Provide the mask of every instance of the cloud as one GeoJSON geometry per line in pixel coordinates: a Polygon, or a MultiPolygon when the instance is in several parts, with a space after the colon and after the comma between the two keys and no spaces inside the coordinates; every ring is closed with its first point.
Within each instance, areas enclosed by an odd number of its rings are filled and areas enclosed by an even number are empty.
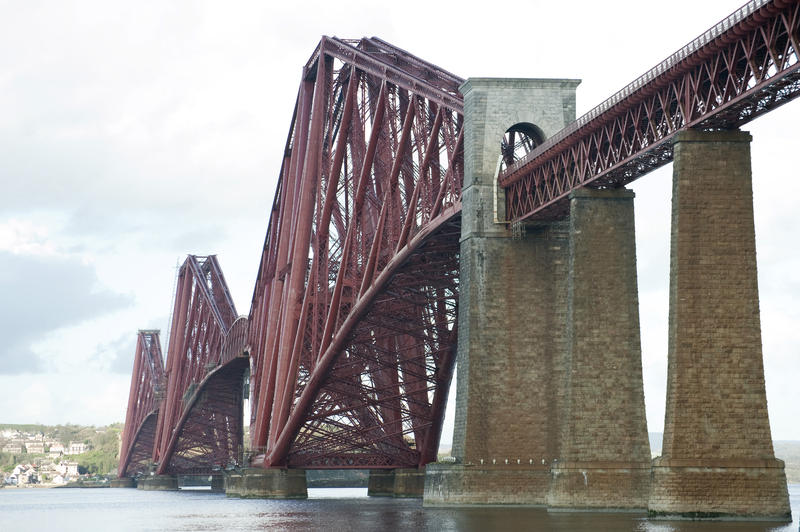
{"type": "Polygon", "coordinates": [[[5,338],[0,350],[0,374],[14,374],[43,371],[45,361],[34,352],[33,346],[54,331],[92,319],[126,307],[133,303],[131,297],[100,288],[94,268],[70,258],[17,255],[0,250],[0,292],[2,299],[0,310],[0,337],[5,338]]]}
{"type": "Polygon", "coordinates": [[[130,375],[132,372],[137,340],[136,335],[132,332],[125,334],[110,342],[101,344],[93,356],[91,362],[96,364],[106,372],[130,375]]]}

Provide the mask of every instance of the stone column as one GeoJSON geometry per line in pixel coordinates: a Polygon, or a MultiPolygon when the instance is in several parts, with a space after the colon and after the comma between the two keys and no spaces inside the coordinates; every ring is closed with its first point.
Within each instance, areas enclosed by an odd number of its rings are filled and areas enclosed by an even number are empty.
{"type": "Polygon", "coordinates": [[[626,189],[604,190],[578,189],[570,195],[570,226],[566,369],[563,385],[566,395],[561,421],[559,461],[553,463],[552,480],[548,497],[548,507],[555,509],[591,508],[616,509],[647,509],[651,460],[644,401],[640,338],[633,201],[634,193],[626,189]]]}
{"type": "Polygon", "coordinates": [[[495,183],[501,141],[506,130],[519,123],[531,124],[548,137],[574,119],[575,80],[470,79],[460,88],[465,97],[465,173],[462,197],[462,218],[455,434],[452,452],[456,462],[427,465],[424,505],[471,504],[544,504],[549,480],[549,463],[556,454],[557,373],[563,349],[565,306],[566,231],[562,224],[547,224],[529,228],[526,237],[515,240],[505,221],[505,199],[495,183]]]}
{"type": "Polygon", "coordinates": [[[677,134],[674,150],[670,278],[668,385],[662,458],[654,460],[652,491],[649,504],[650,516],[723,517],[791,520],[783,462],[774,457],[766,400],[761,341],[750,162],[750,134],[738,131],[701,132],[688,131],[677,134]]]}

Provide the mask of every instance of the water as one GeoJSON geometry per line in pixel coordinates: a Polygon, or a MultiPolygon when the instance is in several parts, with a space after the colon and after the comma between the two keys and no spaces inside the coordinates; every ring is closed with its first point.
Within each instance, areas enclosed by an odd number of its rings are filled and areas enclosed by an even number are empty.
{"type": "Polygon", "coordinates": [[[173,492],[153,492],[129,489],[0,489],[0,532],[48,531],[230,531],[275,530],[300,531],[310,530],[351,532],[408,530],[421,531],[504,531],[527,530],[556,531],[587,531],[698,532],[702,531],[775,532],[797,531],[800,514],[800,484],[790,486],[790,496],[795,520],[790,524],[730,522],[649,521],[641,515],[602,513],[548,513],[545,509],[504,507],[442,508],[423,508],[420,500],[366,498],[366,489],[309,489],[309,500],[289,501],[228,499],[223,495],[204,490],[173,492]]]}

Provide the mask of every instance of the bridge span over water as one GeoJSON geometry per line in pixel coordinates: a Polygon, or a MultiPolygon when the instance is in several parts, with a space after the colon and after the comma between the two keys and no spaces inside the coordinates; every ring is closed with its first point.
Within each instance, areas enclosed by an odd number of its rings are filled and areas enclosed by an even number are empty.
{"type": "Polygon", "coordinates": [[[774,457],[767,411],[761,345],[749,146],[752,137],[738,128],[800,94],[800,3],[793,0],[755,0],[742,7],[585,115],[575,120],[575,79],[460,78],[376,37],[351,40],[323,36],[303,70],[248,316],[238,316],[215,256],[189,256],[179,272],[165,366],[158,331],[140,331],[119,468],[120,478],[139,477],[141,486],[174,488],[176,475],[199,474],[225,480],[229,496],[304,497],[306,469],[370,469],[372,491],[424,496],[425,504],[539,504],[554,508],[648,509],[652,515],[788,518],[789,506],[783,463],[774,457]],[[673,161],[672,233],[670,266],[669,369],[663,456],[651,462],[643,397],[632,194],[624,185],[673,161]],[[459,360],[453,462],[435,462],[455,360],[459,360]],[[243,398],[249,398],[250,420],[243,420],[243,398]]]}

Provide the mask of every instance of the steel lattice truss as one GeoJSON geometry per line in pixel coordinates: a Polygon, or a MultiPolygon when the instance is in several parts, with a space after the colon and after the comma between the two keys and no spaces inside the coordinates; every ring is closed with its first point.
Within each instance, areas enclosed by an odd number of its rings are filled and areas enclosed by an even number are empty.
{"type": "Polygon", "coordinates": [[[250,361],[244,356],[233,359],[227,364],[211,372],[192,395],[187,399],[183,417],[178,423],[173,447],[165,466],[159,468],[160,473],[179,474],[210,474],[229,466],[240,464],[242,459],[243,410],[243,380],[250,361]]]}
{"type": "Polygon", "coordinates": [[[305,67],[270,220],[250,314],[249,343],[252,347],[252,440],[267,466],[322,467],[414,467],[435,458],[455,351],[461,185],[463,180],[462,99],[456,91],[462,80],[376,38],[351,41],[324,37],[305,67]]]}
{"type": "Polygon", "coordinates": [[[247,320],[236,318],[236,311],[220,268],[215,256],[199,256],[189,255],[179,271],[171,328],[167,362],[167,384],[166,397],[158,418],[155,447],[152,457],[158,474],[207,473],[220,466],[237,461],[242,441],[242,381],[247,368],[246,353],[242,352],[247,320]]]}
{"type": "Polygon", "coordinates": [[[500,185],[506,188],[508,218],[512,221],[535,218],[550,219],[563,216],[568,210],[567,196],[571,190],[583,186],[617,188],[672,160],[672,139],[679,130],[693,128],[709,130],[737,128],[800,94],[800,3],[796,0],[756,0],[747,4],[581,118],[537,147],[525,157],[505,170],[499,177],[500,185]]]}
{"type": "Polygon", "coordinates": [[[121,445],[118,477],[142,475],[148,468],[153,453],[157,416],[163,399],[165,382],[163,361],[158,330],[140,330],[138,336],[129,399],[121,445]]]}

